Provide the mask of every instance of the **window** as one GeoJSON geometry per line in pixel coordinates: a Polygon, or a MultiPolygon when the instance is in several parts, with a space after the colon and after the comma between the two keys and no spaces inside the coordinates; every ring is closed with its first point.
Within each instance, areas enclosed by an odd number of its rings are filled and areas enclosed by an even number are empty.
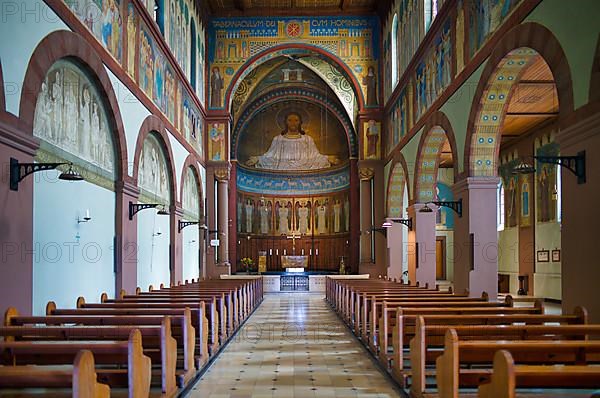
{"type": "Polygon", "coordinates": [[[394,14],[392,25],[391,38],[391,64],[392,62],[391,69],[391,74],[392,90],[397,85],[398,81],[398,45],[397,41],[398,35],[398,19],[397,14],[394,14]]]}
{"type": "Polygon", "coordinates": [[[498,186],[497,193],[497,231],[504,231],[505,213],[505,196],[504,187],[501,181],[498,186]]]}
{"type": "Polygon", "coordinates": [[[191,22],[191,35],[190,58],[190,72],[189,79],[192,87],[195,92],[197,83],[196,80],[197,75],[196,70],[196,61],[197,57],[196,48],[197,47],[196,40],[196,31],[194,19],[192,17],[191,22]]]}
{"type": "Polygon", "coordinates": [[[153,15],[154,19],[157,24],[162,35],[164,36],[164,0],[154,0],[154,7],[153,11],[154,11],[153,15]]]}
{"type": "Polygon", "coordinates": [[[425,32],[427,32],[436,16],[438,11],[438,0],[424,0],[424,20],[425,32]]]}

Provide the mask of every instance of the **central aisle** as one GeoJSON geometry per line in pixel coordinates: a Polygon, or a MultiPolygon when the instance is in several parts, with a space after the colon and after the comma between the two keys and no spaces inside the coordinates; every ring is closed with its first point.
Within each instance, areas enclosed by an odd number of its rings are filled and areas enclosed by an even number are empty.
{"type": "Polygon", "coordinates": [[[323,294],[299,293],[266,294],[262,304],[203,376],[188,396],[193,397],[294,397],[299,398],[314,397],[401,397],[396,386],[388,380],[376,366],[366,350],[362,347],[326,303],[323,294]]]}

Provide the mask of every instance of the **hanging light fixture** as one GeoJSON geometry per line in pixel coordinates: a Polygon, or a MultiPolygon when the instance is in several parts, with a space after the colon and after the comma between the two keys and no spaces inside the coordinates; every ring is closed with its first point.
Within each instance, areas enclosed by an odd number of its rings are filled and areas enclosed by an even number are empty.
{"type": "Polygon", "coordinates": [[[18,186],[19,182],[29,175],[41,171],[52,170],[62,165],[70,165],[67,171],[61,173],[58,178],[65,181],[79,181],[84,180],[83,176],[74,170],[72,162],[48,163],[20,163],[16,158],[10,158],[10,189],[14,191],[18,191],[18,186]]]}

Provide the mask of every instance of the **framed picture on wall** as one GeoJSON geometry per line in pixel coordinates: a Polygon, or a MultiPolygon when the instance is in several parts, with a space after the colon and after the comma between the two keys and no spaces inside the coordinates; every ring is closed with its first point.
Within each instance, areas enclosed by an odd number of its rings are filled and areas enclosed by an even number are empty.
{"type": "Polygon", "coordinates": [[[550,251],[548,250],[538,250],[537,253],[537,262],[549,262],[550,256],[550,251]]]}
{"type": "Polygon", "coordinates": [[[552,262],[560,262],[561,260],[561,251],[558,249],[554,249],[556,250],[552,250],[552,262]]]}

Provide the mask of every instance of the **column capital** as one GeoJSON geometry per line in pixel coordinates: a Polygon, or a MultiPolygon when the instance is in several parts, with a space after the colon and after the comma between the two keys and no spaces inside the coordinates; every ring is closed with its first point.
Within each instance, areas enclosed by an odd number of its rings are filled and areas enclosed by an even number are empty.
{"type": "Polygon", "coordinates": [[[230,177],[230,174],[231,166],[229,162],[225,162],[217,165],[214,165],[214,175],[218,182],[228,182],[230,177]]]}
{"type": "Polygon", "coordinates": [[[360,180],[363,181],[368,181],[372,179],[374,175],[374,168],[370,167],[359,166],[359,171],[358,169],[360,180]]]}

